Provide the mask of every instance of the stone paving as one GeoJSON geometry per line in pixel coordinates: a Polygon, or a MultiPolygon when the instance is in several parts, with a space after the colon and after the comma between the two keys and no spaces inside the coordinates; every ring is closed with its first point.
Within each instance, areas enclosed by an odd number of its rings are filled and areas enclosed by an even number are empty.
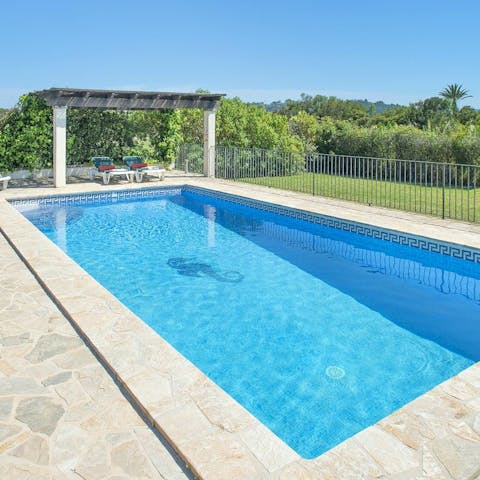
{"type": "MultiPolygon", "coordinates": [[[[383,479],[480,480],[480,362],[471,367],[314,460],[304,460],[170,346],[54,245],[48,242],[27,220],[0,198],[0,226],[53,295],[114,372],[116,377],[157,430],[162,432],[201,479],[205,480],[260,479],[284,480],[297,479],[383,479]]],[[[478,247],[480,226],[447,221],[337,201],[281,192],[266,188],[209,179],[167,178],[163,185],[192,184],[326,214],[478,247]]],[[[42,361],[58,367],[39,375],[47,384],[35,388],[54,389],[75,379],[92,400],[103,388],[93,373],[101,367],[96,363],[84,366],[88,373],[65,377],[72,366],[57,365],[53,360],[70,354],[76,347],[56,337],[47,342],[41,339],[45,332],[37,333],[29,346],[25,345],[32,335],[28,324],[25,330],[9,332],[7,337],[19,337],[23,343],[6,348],[24,350],[19,362],[29,364],[67,344],[72,350],[42,361]]],[[[100,464],[107,456],[115,466],[128,452],[129,439],[112,447],[109,437],[101,437],[99,449],[95,443],[89,447],[91,463],[100,464]]],[[[96,184],[79,184],[60,189],[40,189],[28,194],[55,194],[140,187],[136,185],[114,185],[103,188],[96,184]]],[[[52,403],[35,405],[46,412],[34,420],[45,429],[61,415],[58,407],[67,408],[60,400],[51,399],[52,403]]],[[[16,403],[15,416],[31,423],[33,406],[27,403],[20,410],[16,403]]],[[[81,429],[95,406],[85,401],[81,429]]],[[[138,470],[140,463],[128,463],[132,469],[121,473],[129,479],[138,470]]],[[[31,302],[19,300],[18,310],[29,312],[31,302]]],[[[3,198],[24,195],[26,191],[5,191],[3,198]]],[[[106,414],[105,410],[91,428],[96,429],[106,414]]],[[[63,412],[52,438],[66,419],[63,412]]],[[[17,297],[8,302],[8,308],[16,308],[17,297]]],[[[60,329],[58,336],[73,337],[60,329]]],[[[116,406],[108,410],[108,415],[115,415],[116,406]]],[[[154,463],[155,457],[144,453],[149,460],[154,463]]],[[[13,419],[13,407],[6,407],[13,419]]],[[[136,448],[145,447],[142,438],[136,448]]],[[[45,397],[36,392],[29,397],[45,397]]],[[[12,426],[21,425],[16,417],[12,426]]],[[[22,459],[20,465],[30,464],[22,459]]],[[[22,435],[20,431],[9,436],[22,435]]]]}
{"type": "Polygon", "coordinates": [[[135,411],[114,382],[48,297],[12,249],[0,234],[0,480],[27,479],[37,480],[48,479],[160,479],[179,480],[189,478],[172,455],[135,411]]]}

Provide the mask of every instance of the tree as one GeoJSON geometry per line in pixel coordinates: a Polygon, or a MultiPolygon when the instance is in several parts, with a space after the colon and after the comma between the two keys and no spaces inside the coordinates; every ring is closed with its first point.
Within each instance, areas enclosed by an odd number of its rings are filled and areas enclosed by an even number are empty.
{"type": "Polygon", "coordinates": [[[32,94],[28,94],[21,97],[16,107],[3,118],[0,127],[0,172],[26,168],[32,170],[51,166],[52,158],[52,109],[46,105],[45,101],[32,94]]]}
{"type": "Polygon", "coordinates": [[[317,119],[304,111],[300,111],[298,114],[290,118],[289,123],[289,127],[292,134],[300,139],[302,146],[303,153],[308,154],[315,152],[315,144],[318,131],[319,128],[317,119]]]}
{"type": "Polygon", "coordinates": [[[474,125],[480,123],[480,113],[476,110],[469,106],[465,106],[460,109],[457,116],[457,120],[461,123],[465,125],[474,125]]]}
{"type": "Polygon", "coordinates": [[[126,154],[126,150],[133,145],[133,129],[127,112],[89,109],[70,109],[67,114],[67,162],[71,165],[81,165],[89,162],[93,156],[109,156],[116,162],[121,163],[122,156],[126,154]]]}
{"type": "Polygon", "coordinates": [[[239,98],[227,99],[223,98],[217,114],[217,139],[218,145],[243,147],[248,147],[277,150],[299,151],[301,147],[298,139],[290,132],[288,119],[286,116],[266,111],[264,107],[242,102],[239,98]]]}
{"type": "Polygon", "coordinates": [[[313,97],[302,93],[300,101],[288,100],[279,112],[290,117],[295,115],[302,111],[314,116],[319,119],[328,116],[335,119],[352,120],[357,120],[365,118],[368,114],[366,108],[357,101],[346,100],[342,100],[332,96],[328,97],[319,95],[313,97]]]}
{"type": "Polygon", "coordinates": [[[161,163],[167,166],[174,162],[177,154],[178,147],[182,140],[181,129],[181,115],[179,110],[166,110],[164,111],[139,111],[130,113],[130,120],[134,133],[133,146],[127,153],[142,156],[145,160],[157,163],[161,163]]]}
{"type": "Polygon", "coordinates": [[[450,102],[452,116],[455,117],[458,111],[458,106],[457,102],[460,100],[471,97],[468,92],[468,90],[464,89],[462,85],[454,83],[456,84],[447,85],[447,87],[438,94],[450,102]]]}

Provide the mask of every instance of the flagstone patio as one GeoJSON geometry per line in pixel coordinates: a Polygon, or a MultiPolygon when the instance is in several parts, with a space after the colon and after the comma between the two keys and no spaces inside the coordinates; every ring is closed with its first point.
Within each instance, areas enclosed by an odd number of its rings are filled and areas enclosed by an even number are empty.
{"type": "Polygon", "coordinates": [[[0,343],[0,478],[5,480],[24,479],[148,479],[183,480],[192,477],[182,463],[144,422],[66,319],[46,295],[44,291],[2,236],[0,235],[0,343]]]}

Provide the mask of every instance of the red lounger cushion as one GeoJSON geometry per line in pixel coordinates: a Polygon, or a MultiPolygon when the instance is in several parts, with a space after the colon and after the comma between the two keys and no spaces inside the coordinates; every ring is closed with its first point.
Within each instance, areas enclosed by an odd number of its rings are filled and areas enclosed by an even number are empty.
{"type": "Polygon", "coordinates": [[[114,165],[102,165],[104,166],[99,166],[98,169],[100,171],[106,171],[111,170],[116,168],[116,166],[114,165]]]}
{"type": "Polygon", "coordinates": [[[136,169],[148,167],[148,164],[146,163],[134,163],[136,164],[131,164],[131,168],[136,169]]]}

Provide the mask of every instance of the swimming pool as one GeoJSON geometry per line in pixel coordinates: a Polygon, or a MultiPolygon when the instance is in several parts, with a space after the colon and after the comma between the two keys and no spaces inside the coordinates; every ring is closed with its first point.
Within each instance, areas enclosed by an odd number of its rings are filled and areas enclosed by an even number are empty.
{"type": "Polygon", "coordinates": [[[480,301],[479,264],[404,245],[367,236],[365,226],[345,225],[363,234],[325,226],[329,221],[314,223],[282,214],[242,203],[207,192],[190,188],[171,190],[153,190],[142,199],[112,194],[30,202],[17,206],[53,241],[195,364],[305,458],[313,458],[478,360],[480,301]]]}

